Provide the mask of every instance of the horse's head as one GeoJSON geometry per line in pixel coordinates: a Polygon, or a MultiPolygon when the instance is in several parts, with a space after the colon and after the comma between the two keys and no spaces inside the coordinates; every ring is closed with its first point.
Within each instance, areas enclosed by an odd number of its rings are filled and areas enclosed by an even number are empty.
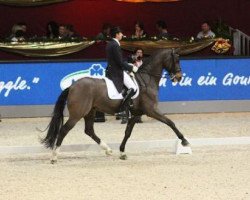
{"type": "Polygon", "coordinates": [[[182,73],[179,61],[179,56],[178,52],[179,50],[172,49],[170,52],[169,49],[167,55],[165,54],[163,61],[163,65],[164,67],[168,72],[170,76],[170,78],[173,82],[177,82],[181,81],[182,77],[182,73]]]}

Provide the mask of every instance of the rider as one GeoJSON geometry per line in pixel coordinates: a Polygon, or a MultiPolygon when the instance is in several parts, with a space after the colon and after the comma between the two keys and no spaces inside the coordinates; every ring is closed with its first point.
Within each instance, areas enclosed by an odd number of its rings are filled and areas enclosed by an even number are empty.
{"type": "Polygon", "coordinates": [[[136,66],[123,61],[121,48],[120,45],[120,41],[124,35],[119,27],[113,27],[110,32],[111,37],[112,37],[111,41],[108,42],[106,47],[107,61],[108,63],[106,71],[106,76],[113,81],[115,86],[119,93],[121,93],[124,85],[128,88],[127,94],[125,96],[122,102],[120,109],[120,111],[123,111],[129,109],[130,105],[129,104],[131,100],[131,98],[136,92],[136,86],[135,84],[129,75],[124,71],[132,72],[136,73],[138,69],[136,66]]]}

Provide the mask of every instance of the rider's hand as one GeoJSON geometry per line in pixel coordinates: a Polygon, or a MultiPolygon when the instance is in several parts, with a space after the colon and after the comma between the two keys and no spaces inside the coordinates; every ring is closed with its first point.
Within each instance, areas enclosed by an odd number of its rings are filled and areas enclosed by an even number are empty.
{"type": "Polygon", "coordinates": [[[133,72],[130,72],[129,75],[134,78],[135,78],[135,76],[133,72]]]}
{"type": "Polygon", "coordinates": [[[133,65],[132,71],[135,73],[138,71],[138,67],[134,66],[133,65]]]}

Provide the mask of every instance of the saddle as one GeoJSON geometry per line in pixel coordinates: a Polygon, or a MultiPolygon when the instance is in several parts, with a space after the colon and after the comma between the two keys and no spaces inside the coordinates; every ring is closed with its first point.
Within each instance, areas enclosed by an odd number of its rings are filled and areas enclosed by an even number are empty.
{"type": "MultiPolygon", "coordinates": [[[[111,99],[117,99],[115,100],[122,99],[123,99],[126,94],[127,89],[128,88],[124,89],[120,94],[117,90],[112,80],[111,80],[106,77],[104,77],[104,79],[106,83],[108,93],[108,97],[111,99]]],[[[134,96],[132,96],[132,99],[136,99],[134,98],[138,97],[139,93],[139,87],[137,82],[133,76],[132,78],[135,83],[137,90],[134,96]]]]}

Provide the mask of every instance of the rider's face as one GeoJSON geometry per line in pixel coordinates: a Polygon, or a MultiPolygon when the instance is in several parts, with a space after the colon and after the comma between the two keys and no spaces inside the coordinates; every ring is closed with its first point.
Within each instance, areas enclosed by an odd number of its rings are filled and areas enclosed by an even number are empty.
{"type": "Polygon", "coordinates": [[[116,34],[116,40],[117,38],[120,42],[121,38],[122,40],[123,34],[120,32],[116,34]]]}
{"type": "Polygon", "coordinates": [[[202,31],[205,33],[207,33],[210,29],[210,27],[207,23],[203,23],[201,26],[202,31]]]}

